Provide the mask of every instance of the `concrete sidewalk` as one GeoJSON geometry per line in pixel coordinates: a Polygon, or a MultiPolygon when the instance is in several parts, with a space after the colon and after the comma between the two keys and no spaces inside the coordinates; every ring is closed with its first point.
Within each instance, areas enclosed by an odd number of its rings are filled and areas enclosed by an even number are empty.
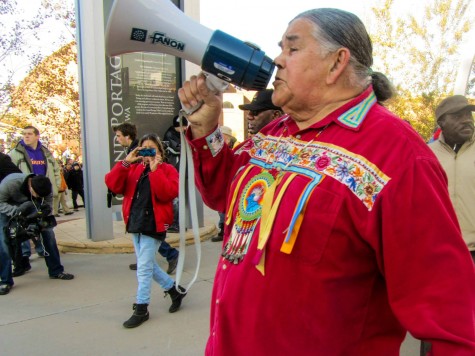
{"type": "MultiPolygon", "coordinates": [[[[163,292],[157,284],[153,283],[151,301],[149,308],[150,319],[138,328],[126,330],[121,324],[131,316],[137,285],[135,272],[129,270],[128,265],[135,262],[135,255],[127,253],[131,242],[123,231],[123,222],[115,222],[117,230],[116,240],[94,243],[86,239],[84,212],[80,210],[72,215],[58,218],[59,225],[55,228],[57,241],[62,250],[76,248],[75,253],[62,253],[61,258],[66,272],[75,274],[75,279],[70,281],[54,280],[49,279],[44,260],[35,255],[31,257],[32,270],[24,275],[15,279],[15,285],[9,295],[0,296],[0,355],[22,356],[26,355],[45,356],[66,355],[77,356],[102,355],[145,355],[188,356],[203,355],[208,336],[210,301],[215,270],[221,251],[221,243],[215,243],[205,239],[201,245],[202,254],[201,263],[197,280],[184,300],[181,309],[172,315],[167,311],[172,302],[169,297],[163,299],[163,292]],[[102,245],[102,253],[77,253],[81,252],[99,252],[102,245]]],[[[186,247],[186,256],[181,285],[187,285],[194,275],[196,264],[196,246],[191,244],[186,247]]],[[[406,356],[419,356],[419,342],[408,336],[399,354],[406,356]]],[[[218,222],[218,214],[208,209],[205,213],[205,226],[210,227],[218,222]]],[[[166,270],[167,262],[157,254],[158,263],[166,270]]]]}
{"type": "MultiPolygon", "coordinates": [[[[203,233],[202,256],[199,277],[183,301],[182,308],[174,314],[167,312],[171,302],[170,297],[164,298],[163,292],[157,284],[153,283],[150,307],[150,319],[140,327],[126,330],[121,324],[131,316],[137,285],[135,271],[129,270],[128,265],[135,262],[135,255],[124,252],[133,252],[131,240],[124,232],[123,222],[114,222],[116,237],[113,241],[95,242],[87,241],[84,209],[72,215],[58,218],[58,225],[55,229],[57,241],[62,251],[70,251],[60,255],[66,272],[76,274],[73,281],[50,280],[43,260],[35,255],[31,257],[32,270],[23,276],[17,278],[10,294],[0,297],[0,355],[132,355],[203,355],[208,334],[210,298],[214,274],[220,253],[221,243],[212,243],[203,233]]],[[[196,246],[191,244],[186,247],[186,258],[181,284],[186,286],[192,279],[196,266],[196,246]]],[[[200,231],[211,235],[219,218],[216,212],[208,210],[205,222],[209,224],[200,231]]],[[[157,254],[158,263],[166,270],[167,262],[157,254]]]]}
{"type": "MultiPolygon", "coordinates": [[[[58,247],[62,253],[99,253],[103,254],[120,253],[134,253],[133,242],[132,244],[131,235],[125,232],[125,225],[123,221],[113,221],[113,225],[114,239],[103,241],[93,241],[87,237],[87,231],[84,208],[79,208],[79,211],[73,213],[72,215],[66,216],[62,214],[57,220],[58,225],[55,229],[58,247]]],[[[203,215],[204,225],[200,230],[200,237],[203,242],[218,233],[217,225],[219,218],[218,213],[204,206],[204,211],[203,215]]],[[[179,234],[167,233],[167,242],[173,246],[178,248],[179,242],[179,234]]],[[[189,229],[186,235],[187,245],[194,242],[192,231],[189,229]]]]}

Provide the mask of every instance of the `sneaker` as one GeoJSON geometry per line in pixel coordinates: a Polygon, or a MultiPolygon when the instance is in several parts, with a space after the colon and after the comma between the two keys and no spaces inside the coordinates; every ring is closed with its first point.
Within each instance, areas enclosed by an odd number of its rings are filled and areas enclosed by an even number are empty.
{"type": "Polygon", "coordinates": [[[74,213],[71,211],[67,212],[63,215],[70,215],[74,213]]]}
{"type": "Polygon", "coordinates": [[[29,261],[29,257],[25,256],[23,256],[21,261],[13,268],[12,275],[14,277],[18,277],[23,275],[27,272],[31,270],[31,265],[29,261]]]}
{"type": "Polygon", "coordinates": [[[0,295],[5,295],[9,293],[12,287],[13,286],[6,284],[2,284],[4,285],[0,285],[0,295]]]}
{"type": "Polygon", "coordinates": [[[67,273],[63,272],[59,274],[54,276],[50,276],[50,279],[57,279],[66,280],[70,280],[74,279],[74,275],[67,273]]]}
{"type": "Polygon", "coordinates": [[[130,270],[137,270],[137,264],[130,264],[129,267],[130,270]]]}
{"type": "Polygon", "coordinates": [[[167,274],[172,274],[176,269],[178,261],[178,255],[176,258],[170,261],[168,265],[167,274]]]}
{"type": "MultiPolygon", "coordinates": [[[[25,270],[24,268],[14,268],[12,273],[12,277],[18,277],[24,275],[26,271],[25,270]]],[[[31,267],[30,268],[31,270],[31,267]]]]}

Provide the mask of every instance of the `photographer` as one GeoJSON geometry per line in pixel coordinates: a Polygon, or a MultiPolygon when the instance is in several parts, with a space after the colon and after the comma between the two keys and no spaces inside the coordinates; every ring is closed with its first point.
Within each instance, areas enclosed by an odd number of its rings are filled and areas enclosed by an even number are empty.
{"type": "Polygon", "coordinates": [[[118,162],[105,177],[105,182],[108,188],[115,194],[122,194],[124,197],[122,209],[127,232],[132,234],[137,261],[137,280],[138,284],[136,301],[133,305],[134,314],[122,325],[127,328],[133,328],[140,325],[149,318],[148,306],[150,301],[152,280],[156,281],[166,293],[170,295],[172,302],[169,312],[174,313],[180,308],[182,300],[186,294],[181,286],[177,286],[172,278],[160,268],[155,258],[155,253],[166,237],[167,227],[173,220],[173,200],[178,194],[178,173],[174,167],[164,161],[165,153],[163,146],[158,136],[154,134],[147,134],[140,139],[139,146],[132,150],[122,162],[118,162]]]}
{"type": "MultiPolygon", "coordinates": [[[[39,232],[38,240],[44,248],[45,252],[45,262],[48,268],[48,272],[51,279],[71,280],[75,276],[65,272],[60,260],[59,251],[57,247],[54,232],[52,226],[55,224],[43,223],[51,220],[50,216],[52,209],[52,188],[50,180],[46,176],[32,174],[28,175],[21,173],[12,173],[3,179],[0,185],[0,295],[8,294],[14,283],[12,275],[12,259],[8,251],[9,241],[11,235],[8,227],[13,219],[20,221],[27,220],[28,226],[22,226],[24,235],[25,230],[31,232],[39,232]]],[[[26,266],[26,261],[21,262],[26,266]]]]}

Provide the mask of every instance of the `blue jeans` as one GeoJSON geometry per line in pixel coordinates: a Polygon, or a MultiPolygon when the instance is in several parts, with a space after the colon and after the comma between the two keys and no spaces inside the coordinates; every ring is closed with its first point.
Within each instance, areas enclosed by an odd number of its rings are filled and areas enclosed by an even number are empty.
{"type": "Polygon", "coordinates": [[[0,284],[7,284],[11,286],[14,284],[12,276],[12,261],[10,255],[8,251],[8,247],[6,241],[6,236],[2,227],[6,226],[10,218],[7,215],[0,213],[0,284]]]}
{"type": "Polygon", "coordinates": [[[160,241],[149,236],[138,233],[132,233],[137,262],[137,278],[138,284],[136,300],[136,304],[149,304],[150,302],[152,279],[158,283],[162,289],[166,291],[172,288],[174,284],[174,280],[164,271],[161,269],[156,261],[155,255],[161,243],[160,241]]]}
{"type": "MultiPolygon", "coordinates": [[[[29,257],[31,256],[31,249],[30,240],[22,242],[21,246],[22,256],[29,257]]],[[[35,250],[39,256],[44,254],[44,250],[41,244],[37,246],[35,246],[35,250]]]]}
{"type": "Polygon", "coordinates": [[[167,261],[168,262],[177,258],[179,254],[178,250],[172,247],[165,241],[164,241],[160,243],[158,251],[167,261]]]}
{"type": "Polygon", "coordinates": [[[44,249],[44,256],[45,262],[47,266],[49,276],[55,276],[63,272],[64,268],[61,264],[59,251],[57,245],[53,229],[44,229],[40,234],[40,243],[44,249]]]}
{"type": "MultiPolygon", "coordinates": [[[[53,229],[45,229],[40,233],[41,237],[39,243],[39,245],[34,248],[38,253],[42,252],[44,255],[46,264],[48,268],[48,272],[49,276],[55,276],[63,272],[64,268],[61,264],[60,260],[60,256],[56,241],[55,236],[53,229]]],[[[31,256],[30,239],[22,243],[21,247],[23,256],[27,257],[31,256]]]]}

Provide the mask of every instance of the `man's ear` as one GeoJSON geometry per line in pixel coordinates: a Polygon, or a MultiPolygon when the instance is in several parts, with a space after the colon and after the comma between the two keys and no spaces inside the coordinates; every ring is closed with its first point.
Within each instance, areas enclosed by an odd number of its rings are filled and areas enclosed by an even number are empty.
{"type": "Polygon", "coordinates": [[[327,76],[327,84],[335,84],[338,79],[347,67],[350,60],[351,54],[349,49],[342,47],[335,52],[330,55],[333,60],[331,63],[331,67],[327,76]]]}

